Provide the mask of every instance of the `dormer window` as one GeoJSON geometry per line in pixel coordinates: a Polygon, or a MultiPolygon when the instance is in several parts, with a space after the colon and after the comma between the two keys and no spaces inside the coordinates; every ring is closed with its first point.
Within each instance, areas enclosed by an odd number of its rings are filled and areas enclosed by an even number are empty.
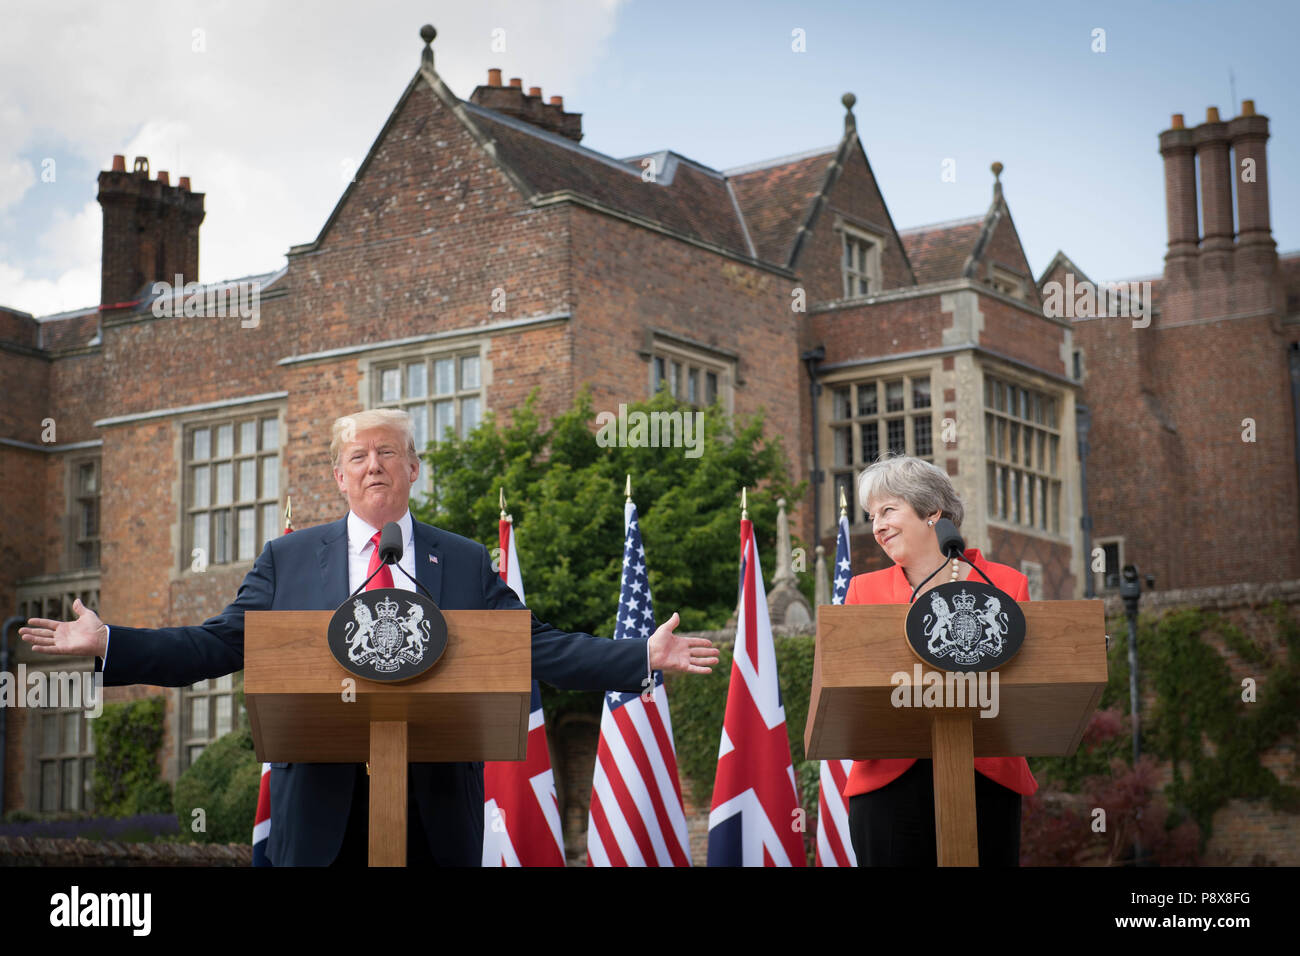
{"type": "Polygon", "coordinates": [[[879,237],[846,226],[842,229],[843,253],[842,265],[844,288],[844,297],[848,299],[866,296],[879,292],[883,286],[880,263],[882,243],[879,237]]]}

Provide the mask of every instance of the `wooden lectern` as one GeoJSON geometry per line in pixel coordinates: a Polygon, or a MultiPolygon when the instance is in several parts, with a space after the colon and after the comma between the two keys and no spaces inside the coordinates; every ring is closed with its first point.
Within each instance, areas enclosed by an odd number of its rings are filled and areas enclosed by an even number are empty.
{"type": "Polygon", "coordinates": [[[370,763],[369,861],[371,866],[405,866],[406,856],[408,762],[447,762],[524,759],[526,749],[531,691],[531,613],[525,609],[444,611],[449,638],[442,657],[426,673],[405,683],[384,683],[350,675],[331,655],[326,636],[333,611],[248,612],[245,616],[244,693],[258,760],[274,762],[370,763]]]}
{"type": "Polygon", "coordinates": [[[961,708],[895,707],[892,698],[899,685],[890,679],[901,671],[911,680],[919,663],[923,672],[934,670],[915,657],[905,638],[904,623],[911,604],[819,606],[812,691],[805,734],[807,759],[933,758],[938,863],[945,866],[973,866],[978,864],[973,761],[975,757],[1068,755],[1073,753],[1108,681],[1103,601],[1020,602],[1026,621],[1026,637],[1019,653],[999,670],[997,717],[980,717],[978,705],[961,708]]]}

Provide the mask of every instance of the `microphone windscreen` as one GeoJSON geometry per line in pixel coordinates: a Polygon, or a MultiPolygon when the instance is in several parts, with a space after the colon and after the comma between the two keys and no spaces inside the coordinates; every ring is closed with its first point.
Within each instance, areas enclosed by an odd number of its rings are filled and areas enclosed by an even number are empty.
{"type": "Polygon", "coordinates": [[[951,556],[955,551],[959,554],[965,551],[965,543],[959,531],[949,518],[939,518],[934,528],[941,552],[947,556],[951,556]]]}
{"type": "Polygon", "coordinates": [[[380,558],[384,563],[393,564],[400,561],[404,550],[401,530],[397,522],[388,522],[383,527],[378,548],[380,558]]]}

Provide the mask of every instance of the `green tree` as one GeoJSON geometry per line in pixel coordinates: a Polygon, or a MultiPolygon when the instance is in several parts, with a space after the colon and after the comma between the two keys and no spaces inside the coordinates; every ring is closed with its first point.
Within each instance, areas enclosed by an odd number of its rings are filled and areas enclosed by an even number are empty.
{"type": "MultiPolygon", "coordinates": [[[[516,545],[524,575],[527,603],[539,618],[567,630],[613,635],[622,554],[625,475],[631,475],[648,562],[657,620],[661,623],[677,610],[684,630],[721,628],[735,609],[738,585],[740,490],[749,488],[748,505],[767,578],[773,575],[777,500],[784,497],[791,505],[803,496],[805,484],[794,485],[780,436],[765,436],[763,413],[734,421],[715,405],[703,411],[703,438],[698,457],[687,457],[684,448],[602,447],[593,428],[596,418],[590,394],[584,389],[566,410],[545,424],[536,410],[535,391],[504,426],[492,413],[465,439],[449,434],[425,454],[434,490],[415,510],[416,518],[497,548],[500,488],[504,488],[517,532],[516,545]]],[[[627,412],[693,412],[661,391],[652,401],[628,405],[627,412]]],[[[801,576],[805,594],[812,599],[811,558],[801,576]]]]}

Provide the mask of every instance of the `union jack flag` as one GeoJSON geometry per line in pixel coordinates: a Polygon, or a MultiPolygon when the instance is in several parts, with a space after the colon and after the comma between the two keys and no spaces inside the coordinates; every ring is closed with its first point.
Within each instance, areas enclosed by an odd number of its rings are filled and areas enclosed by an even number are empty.
{"type": "MultiPolygon", "coordinates": [[[[820,771],[820,790],[816,854],[816,865],[830,867],[857,866],[856,858],[849,836],[847,803],[842,795],[852,763],[851,759],[822,760],[820,771]]],[[[832,603],[837,606],[844,603],[851,575],[849,524],[846,510],[841,509],[834,569],[832,603]]]]}
{"type": "Polygon", "coordinates": [[[776,657],[752,521],[741,518],[741,602],[709,824],[708,866],[806,866],[806,861],[800,826],[802,815],[792,764],[776,665],[776,657]]]}
{"type": "MultiPolygon", "coordinates": [[[[669,709],[661,671],[655,671],[643,694],[610,692],[605,695],[594,775],[588,829],[588,864],[596,866],[690,866],[690,858],[686,819],[681,795],[669,709]]],[[[621,577],[619,612],[614,640],[650,636],[656,625],[636,507],[630,500],[625,503],[625,544],[621,577]]]]}
{"type": "MultiPolygon", "coordinates": [[[[533,679],[525,761],[485,762],[485,819],[482,866],[565,866],[565,858],[556,793],[550,759],[538,683],[533,679]]],[[[500,576],[523,602],[524,592],[510,517],[503,517],[499,522],[500,576]]]]}

